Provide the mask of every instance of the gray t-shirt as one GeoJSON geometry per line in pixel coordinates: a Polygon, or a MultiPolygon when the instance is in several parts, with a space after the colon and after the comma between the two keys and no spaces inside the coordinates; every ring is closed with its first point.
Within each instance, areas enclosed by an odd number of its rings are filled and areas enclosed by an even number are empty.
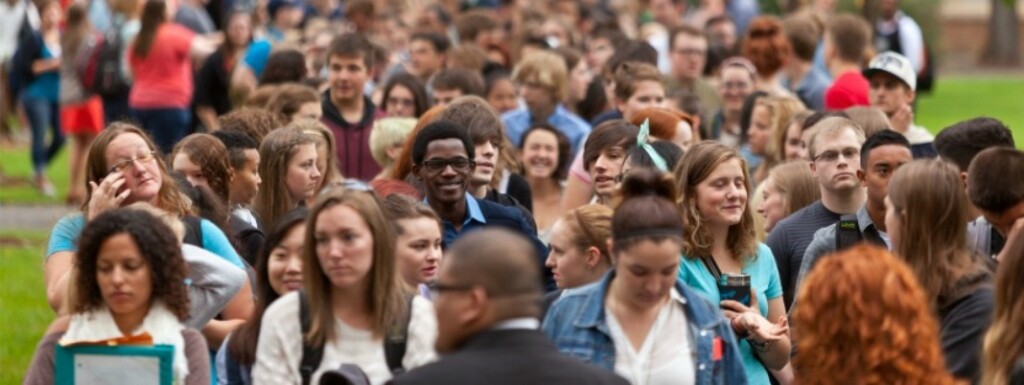
{"type": "Polygon", "coordinates": [[[778,223],[772,230],[765,242],[771,249],[776,261],[783,287],[784,301],[786,308],[790,307],[793,301],[801,264],[806,250],[810,244],[816,231],[822,228],[835,223],[841,218],[841,214],[835,213],[827,209],[820,200],[792,214],[778,223]]]}
{"type": "Polygon", "coordinates": [[[197,34],[204,35],[217,31],[215,25],[205,9],[195,7],[189,4],[184,3],[180,3],[179,8],[173,21],[191,30],[197,34]]]}

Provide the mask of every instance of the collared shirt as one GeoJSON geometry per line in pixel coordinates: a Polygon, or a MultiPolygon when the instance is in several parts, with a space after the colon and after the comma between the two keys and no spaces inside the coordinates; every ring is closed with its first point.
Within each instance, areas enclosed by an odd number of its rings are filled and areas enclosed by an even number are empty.
{"type": "MultiPolygon", "coordinates": [[[[456,229],[455,225],[447,220],[442,219],[443,227],[443,241],[446,246],[451,245],[460,234],[468,230],[486,225],[486,220],[480,208],[479,202],[471,195],[467,192],[465,194],[467,215],[462,223],[460,231],[456,229]]],[[[428,197],[425,197],[423,202],[429,205],[428,197]]]]}
{"type": "MultiPolygon", "coordinates": [[[[574,154],[580,150],[583,144],[583,140],[591,130],[591,126],[581,118],[568,110],[560,103],[546,120],[547,123],[555,127],[567,136],[574,154]]],[[[501,119],[506,127],[508,137],[514,146],[520,147],[523,134],[535,123],[535,119],[525,107],[504,113],[501,119]]]]}
{"type": "MultiPolygon", "coordinates": [[[[800,269],[797,284],[799,290],[800,284],[820,258],[836,251],[836,224],[832,224],[816,231],[810,244],[807,248],[800,269]]],[[[891,244],[888,236],[881,232],[872,220],[865,204],[861,206],[856,213],[856,217],[860,233],[867,239],[870,237],[883,240],[886,244],[887,248],[891,249],[891,244]]]]}

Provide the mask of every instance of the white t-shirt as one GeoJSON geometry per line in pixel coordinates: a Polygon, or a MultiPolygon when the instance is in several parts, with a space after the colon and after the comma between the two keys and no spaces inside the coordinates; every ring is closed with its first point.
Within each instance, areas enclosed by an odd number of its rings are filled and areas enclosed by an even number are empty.
{"type": "Polygon", "coordinates": [[[682,385],[695,384],[696,378],[687,319],[683,306],[685,299],[673,288],[670,300],[662,307],[655,321],[638,351],[634,349],[613,313],[607,307],[605,310],[607,322],[616,353],[614,372],[634,385],[682,385]]]}
{"type": "MultiPolygon", "coordinates": [[[[294,292],[277,299],[264,313],[255,364],[252,372],[253,384],[301,384],[301,374],[299,370],[302,353],[301,325],[299,319],[299,295],[294,292]]],[[[372,384],[383,384],[392,378],[386,360],[382,340],[373,338],[371,331],[354,328],[336,319],[335,325],[336,339],[327,343],[324,349],[321,364],[312,376],[311,383],[316,384],[324,371],[338,368],[343,362],[357,365],[365,372],[372,384]]],[[[406,353],[402,361],[404,368],[409,370],[435,360],[434,344],[437,336],[437,326],[434,309],[429,300],[417,296],[413,298],[411,319],[409,324],[406,353]]]]}

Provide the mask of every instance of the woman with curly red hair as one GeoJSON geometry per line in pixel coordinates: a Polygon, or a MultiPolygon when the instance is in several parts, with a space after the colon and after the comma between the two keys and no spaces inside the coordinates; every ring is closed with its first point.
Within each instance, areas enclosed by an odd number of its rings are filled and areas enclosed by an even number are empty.
{"type": "Polygon", "coordinates": [[[861,245],[823,260],[807,277],[795,301],[802,305],[793,309],[792,320],[798,353],[792,361],[800,385],[834,384],[843,383],[865,385],[880,384],[925,385],[943,385],[956,383],[945,367],[939,344],[939,327],[931,312],[929,298],[909,267],[883,249],[861,245]]]}
{"type": "Polygon", "coordinates": [[[777,17],[771,16],[760,16],[752,20],[749,25],[741,49],[741,54],[753,63],[757,71],[757,75],[755,83],[755,89],[777,96],[795,96],[780,83],[779,76],[788,59],[791,55],[792,47],[783,30],[781,21],[777,17]]]}

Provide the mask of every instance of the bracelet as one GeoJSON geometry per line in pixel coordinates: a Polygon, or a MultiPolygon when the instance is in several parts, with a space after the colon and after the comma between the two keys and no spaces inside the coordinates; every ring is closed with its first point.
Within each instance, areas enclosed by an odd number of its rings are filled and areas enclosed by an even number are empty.
{"type": "Polygon", "coordinates": [[[775,341],[758,342],[751,338],[747,337],[747,341],[749,342],[756,352],[761,353],[765,353],[771,351],[775,345],[775,341]]]}

